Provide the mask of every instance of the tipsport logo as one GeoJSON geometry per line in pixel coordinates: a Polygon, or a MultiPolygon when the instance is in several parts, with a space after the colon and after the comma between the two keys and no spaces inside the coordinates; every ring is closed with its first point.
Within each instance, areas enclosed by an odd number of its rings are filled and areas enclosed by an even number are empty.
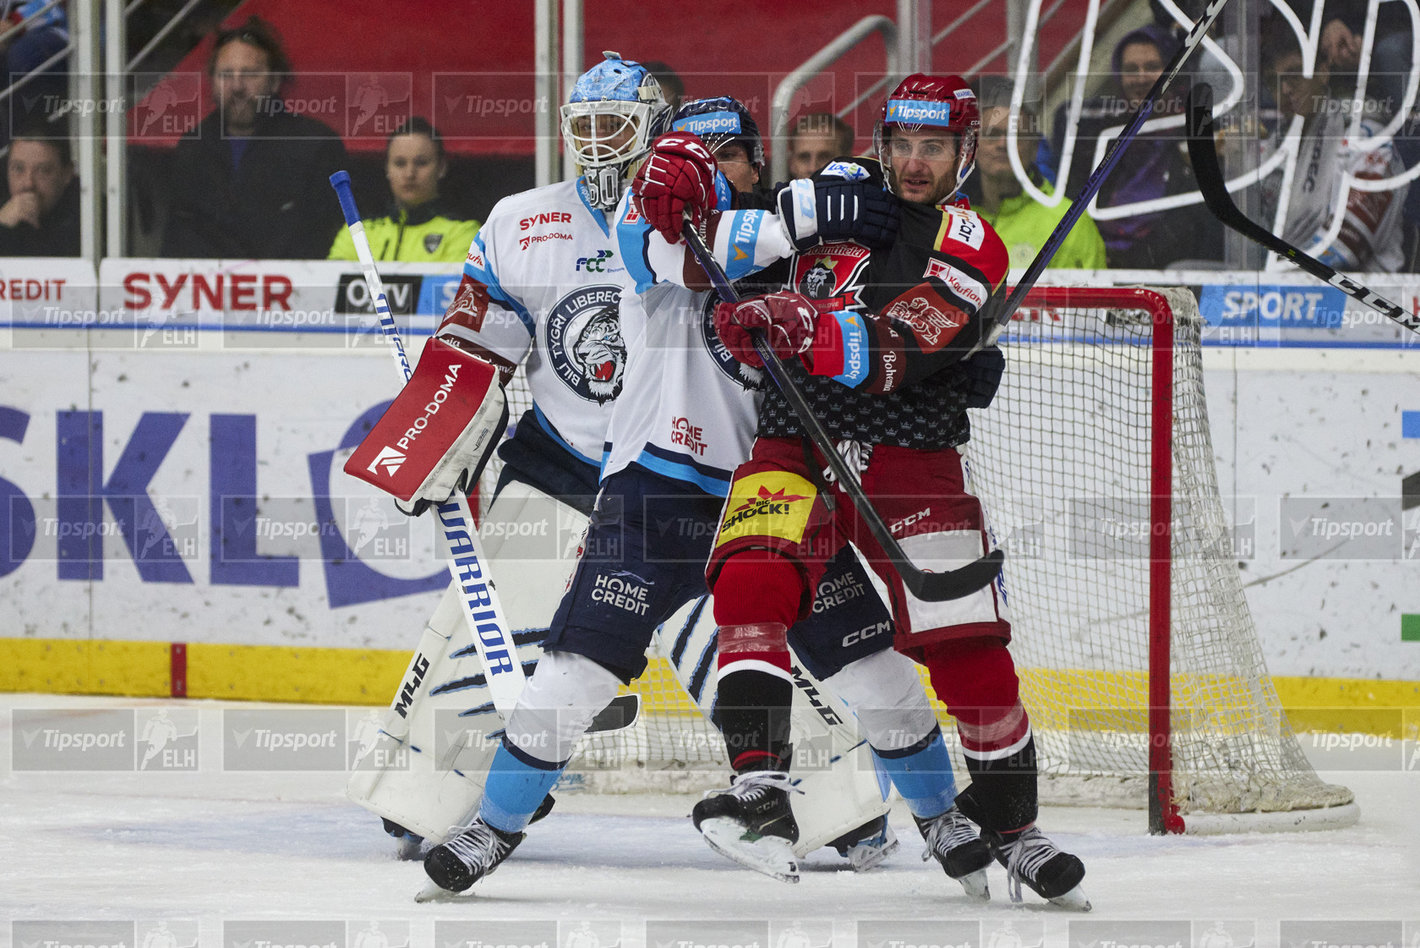
{"type": "Polygon", "coordinates": [[[14,709],[13,718],[12,768],[18,772],[138,771],[148,773],[199,770],[199,732],[197,711],[160,708],[87,710],[67,709],[14,709]]]}
{"type": "Polygon", "coordinates": [[[945,127],[950,125],[952,117],[952,103],[912,100],[890,100],[887,109],[887,121],[891,123],[932,125],[945,127]]]}
{"type": "Polygon", "coordinates": [[[740,118],[735,112],[721,111],[686,117],[673,123],[673,129],[701,136],[709,134],[738,134],[742,131],[740,118]]]}

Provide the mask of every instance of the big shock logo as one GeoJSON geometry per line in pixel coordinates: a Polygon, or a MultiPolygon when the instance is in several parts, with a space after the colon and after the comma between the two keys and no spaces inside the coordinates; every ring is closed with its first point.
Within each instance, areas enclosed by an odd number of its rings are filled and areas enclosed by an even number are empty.
{"type": "Polygon", "coordinates": [[[560,299],[549,311],[545,331],[546,350],[550,364],[559,378],[581,398],[602,404],[614,398],[620,392],[626,357],[626,348],[621,332],[618,310],[620,288],[613,285],[594,285],[575,290],[560,299]]]}

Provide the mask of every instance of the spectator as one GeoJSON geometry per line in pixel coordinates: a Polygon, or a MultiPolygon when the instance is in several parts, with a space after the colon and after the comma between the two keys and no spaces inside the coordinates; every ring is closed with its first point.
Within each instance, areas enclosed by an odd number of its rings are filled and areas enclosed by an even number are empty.
{"type": "Polygon", "coordinates": [[[656,79],[661,88],[663,96],[672,111],[679,107],[686,98],[684,81],[675,70],[663,61],[645,61],[641,65],[650,72],[656,79]]]}
{"type": "MultiPolygon", "coordinates": [[[[447,175],[448,163],[442,139],[429,121],[421,117],[414,117],[402,124],[388,139],[386,153],[386,176],[391,190],[392,202],[388,216],[363,222],[375,259],[421,262],[463,262],[480,225],[480,221],[456,219],[448,214],[439,194],[440,183],[447,175]]],[[[329,259],[356,260],[357,256],[348,230],[341,227],[329,252],[329,259]]]]}
{"type": "Polygon", "coordinates": [[[789,152],[788,169],[790,178],[808,178],[835,158],[852,155],[855,138],[854,129],[842,119],[830,113],[817,112],[802,114],[794,123],[790,130],[788,148],[789,152]]]}
{"type": "Polygon", "coordinates": [[[37,116],[55,114],[67,98],[68,34],[67,16],[62,2],[45,9],[48,0],[5,0],[0,5],[0,48],[3,52],[4,85],[13,88],[17,82],[25,81],[23,87],[11,93],[6,105],[10,121],[0,132],[0,144],[9,141],[11,129],[23,127],[37,116]]]}
{"type": "Polygon", "coordinates": [[[328,176],[345,165],[345,150],[337,134],[322,122],[289,112],[280,94],[291,68],[275,28],[256,16],[237,28],[218,31],[208,69],[216,108],[192,131],[182,137],[174,155],[170,186],[174,198],[162,246],[162,256],[249,258],[324,258],[342,219],[328,184],[328,176]]]}
{"type": "Polygon", "coordinates": [[[80,251],[79,181],[75,174],[70,144],[67,139],[50,137],[42,131],[21,130],[11,143],[7,160],[8,199],[0,207],[0,256],[77,256],[80,251]]]}
{"type": "MultiPolygon", "coordinates": [[[[1125,34],[1112,53],[1112,85],[1104,94],[1085,101],[1066,179],[1066,194],[1078,195],[1096,164],[1096,148],[1103,131],[1125,125],[1140,107],[1179,44],[1166,29],[1149,24],[1125,34]]],[[[1222,227],[1199,202],[1184,207],[1095,221],[1107,247],[1109,267],[1158,269],[1180,259],[1222,260],[1222,227]]],[[[1099,191],[1097,208],[1101,210],[1183,194],[1198,193],[1186,152],[1186,139],[1181,129],[1138,135],[1127,147],[1099,191]]],[[[1154,109],[1153,118],[1183,113],[1187,95],[1185,84],[1179,82],[1154,109]]],[[[1062,156],[1067,113],[1064,105],[1056,113],[1051,152],[1062,156]]]]}
{"type": "MultiPolygon", "coordinates": [[[[1382,0],[1377,9],[1377,18],[1365,87],[1366,117],[1387,121],[1401,108],[1412,65],[1412,28],[1409,15],[1400,0],[1382,0]]],[[[1328,0],[1322,16],[1322,27],[1318,43],[1318,57],[1329,70],[1333,95],[1339,99],[1351,98],[1357,89],[1369,0],[1328,0]]]]}
{"type": "MultiPolygon", "coordinates": [[[[1273,91],[1283,117],[1301,116],[1303,123],[1280,236],[1337,270],[1395,272],[1403,266],[1402,218],[1408,185],[1380,191],[1364,191],[1349,186],[1346,179],[1381,180],[1399,175],[1405,170],[1390,140],[1362,151],[1354,146],[1348,130],[1353,117],[1329,93],[1330,74],[1319,62],[1312,76],[1303,75],[1303,55],[1289,26],[1279,16],[1266,19],[1260,34],[1262,75],[1273,91]],[[1334,237],[1328,236],[1339,214],[1342,223],[1334,237]]],[[[1264,202],[1269,218],[1275,219],[1281,198],[1279,173],[1264,183],[1264,202]]],[[[1363,116],[1359,132],[1364,139],[1378,135],[1380,122],[1363,116]]]]}
{"type": "MultiPolygon", "coordinates": [[[[1072,204],[1067,199],[1050,208],[1027,194],[1010,163],[1008,134],[1012,83],[1002,76],[987,76],[980,79],[978,97],[981,114],[981,129],[976,156],[978,175],[970,203],[996,229],[1009,251],[1011,268],[1024,268],[1030,264],[1072,204]]],[[[1105,244],[1093,220],[1083,215],[1075,224],[1048,266],[1065,268],[1100,269],[1107,267],[1105,244]]],[[[1021,162],[1033,184],[1048,196],[1055,191],[1033,162],[1039,140],[1039,120],[1031,103],[1022,103],[1015,145],[1021,162]]]]}

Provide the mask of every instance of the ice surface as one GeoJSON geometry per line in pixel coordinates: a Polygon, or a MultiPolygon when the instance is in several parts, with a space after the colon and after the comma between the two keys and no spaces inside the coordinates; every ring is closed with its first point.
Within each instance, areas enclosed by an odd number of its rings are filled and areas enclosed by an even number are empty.
{"type": "Polygon", "coordinates": [[[694,799],[687,796],[563,794],[552,816],[535,826],[512,859],[460,901],[415,905],[413,897],[426,880],[418,863],[399,863],[377,820],[343,798],[344,771],[240,771],[222,715],[257,705],[19,695],[0,698],[0,943],[26,948],[124,943],[124,948],[284,948],[298,944],[350,948],[492,948],[496,945],[677,948],[735,944],[765,948],[832,945],[892,948],[948,944],[962,948],[1129,948],[1133,946],[1326,948],[1337,944],[1420,948],[1420,769],[1407,770],[1409,744],[1324,760],[1355,768],[1322,776],[1354,788],[1363,813],[1359,826],[1323,833],[1157,838],[1146,835],[1143,812],[1046,807],[1039,824],[1057,843],[1083,857],[1093,914],[1068,914],[1028,895],[1022,907],[1008,904],[1003,870],[991,868],[992,903],[971,903],[934,863],[920,862],[920,839],[900,803],[891,816],[903,847],[879,870],[855,876],[835,853],[823,849],[804,860],[801,884],[789,886],[742,869],[710,851],[686,818],[694,799]],[[183,751],[168,769],[135,769],[147,745],[141,742],[127,770],[34,770],[48,731],[73,727],[77,710],[102,723],[131,712],[137,730],[162,710],[175,725],[167,749],[183,751]]]}

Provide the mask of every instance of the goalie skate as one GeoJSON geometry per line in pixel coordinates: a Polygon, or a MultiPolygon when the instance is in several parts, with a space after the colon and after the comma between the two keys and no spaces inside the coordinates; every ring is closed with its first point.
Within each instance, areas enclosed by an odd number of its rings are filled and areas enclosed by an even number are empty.
{"type": "Polygon", "coordinates": [[[1060,850],[1034,825],[1008,841],[998,833],[983,829],[981,836],[989,846],[996,860],[1007,869],[1009,894],[1012,902],[1020,902],[1022,884],[1054,904],[1072,910],[1089,912],[1092,907],[1079,886],[1086,872],[1082,861],[1072,854],[1060,850]]]}
{"type": "Polygon", "coordinates": [[[714,850],[740,864],[784,882],[795,883],[799,881],[798,865],[791,846],[798,839],[798,830],[789,801],[789,795],[794,789],[789,774],[773,771],[754,771],[734,776],[730,789],[723,791],[712,791],[692,809],[693,823],[714,850]]]}
{"type": "MultiPolygon", "coordinates": [[[[444,843],[431,849],[426,856],[424,866],[426,873],[437,888],[446,892],[462,892],[487,875],[492,873],[523,840],[527,834],[504,832],[476,819],[473,824],[444,843]]],[[[439,893],[426,887],[415,899],[424,902],[439,893]]]]}
{"type": "Polygon", "coordinates": [[[990,899],[986,869],[991,863],[992,853],[987,843],[978,836],[976,828],[955,805],[939,816],[926,819],[913,817],[926,844],[922,859],[935,858],[949,877],[959,882],[969,897],[982,901],[990,899]]]}
{"type": "Polygon", "coordinates": [[[842,856],[847,859],[853,872],[864,872],[876,867],[899,848],[900,844],[885,815],[883,815],[828,843],[842,856]]]}

